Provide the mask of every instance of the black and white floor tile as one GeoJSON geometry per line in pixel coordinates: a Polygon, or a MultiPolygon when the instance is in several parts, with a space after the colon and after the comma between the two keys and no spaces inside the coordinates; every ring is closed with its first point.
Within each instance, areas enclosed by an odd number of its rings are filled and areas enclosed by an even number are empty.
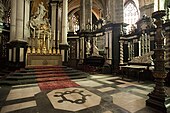
{"type": "MultiPolygon", "coordinates": [[[[147,98],[147,94],[153,90],[154,83],[139,83],[135,81],[129,81],[123,80],[118,76],[109,75],[95,74],[97,75],[92,75],[88,78],[81,79],[77,79],[71,80],[80,85],[79,87],[74,87],[59,89],[45,91],[41,91],[38,84],[34,84],[18,85],[10,87],[11,86],[0,86],[0,102],[1,100],[0,106],[1,110],[0,113],[159,113],[153,109],[146,107],[145,102],[147,98]]],[[[170,88],[167,88],[169,92],[170,88]]]]}

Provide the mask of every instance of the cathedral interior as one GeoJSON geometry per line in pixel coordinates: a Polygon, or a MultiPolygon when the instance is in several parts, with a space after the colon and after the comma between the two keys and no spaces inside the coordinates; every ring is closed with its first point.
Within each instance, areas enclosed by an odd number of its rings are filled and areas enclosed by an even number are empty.
{"type": "Polygon", "coordinates": [[[0,113],[170,113],[170,22],[170,0],[0,0],[0,113]]]}

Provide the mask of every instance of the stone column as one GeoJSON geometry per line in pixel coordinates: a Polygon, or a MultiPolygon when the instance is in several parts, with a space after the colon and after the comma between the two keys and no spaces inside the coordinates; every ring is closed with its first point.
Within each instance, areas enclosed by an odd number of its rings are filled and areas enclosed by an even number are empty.
{"type": "Polygon", "coordinates": [[[67,22],[68,16],[68,0],[63,0],[63,4],[62,17],[62,39],[59,47],[60,47],[62,58],[63,65],[67,65],[68,59],[68,50],[69,46],[67,40],[67,31],[68,23],[67,25],[68,20],[67,22]]]}
{"type": "Polygon", "coordinates": [[[56,20],[57,20],[56,16],[56,12],[57,8],[56,10],[57,7],[57,3],[56,2],[52,2],[51,5],[51,27],[52,33],[54,33],[56,29],[56,20]]]}
{"type": "Polygon", "coordinates": [[[16,6],[17,0],[11,0],[11,8],[10,21],[10,41],[14,40],[16,35],[15,36],[16,32],[16,9],[17,7],[16,6]]]}
{"type": "Polygon", "coordinates": [[[28,37],[29,39],[30,35],[29,23],[30,15],[30,0],[25,0],[25,11],[24,15],[25,13],[24,17],[25,15],[24,20],[24,38],[26,41],[28,37]]]}
{"type": "Polygon", "coordinates": [[[59,39],[60,41],[62,37],[61,36],[62,31],[61,33],[62,30],[61,27],[62,29],[61,25],[62,27],[61,22],[62,24],[61,20],[62,22],[62,14],[61,16],[62,12],[61,6],[60,8],[58,3],[58,16],[57,21],[58,19],[57,26],[58,30],[60,31],[59,34],[59,39]]]}
{"type": "MultiPolygon", "coordinates": [[[[85,0],[85,25],[89,24],[90,23],[92,25],[92,0],[85,0]]],[[[92,28],[92,26],[90,27],[92,28]]]]}
{"type": "Polygon", "coordinates": [[[12,0],[11,3],[12,10],[11,15],[13,16],[11,20],[12,20],[11,38],[10,42],[8,46],[8,58],[9,56],[8,60],[9,68],[13,69],[22,68],[20,67],[25,67],[26,59],[27,42],[24,39],[24,0],[12,0]]]}
{"type": "Polygon", "coordinates": [[[59,35],[55,35],[58,33],[56,28],[57,18],[57,2],[54,2],[54,0],[51,4],[51,29],[53,36],[52,34],[53,37],[51,41],[52,41],[52,46],[53,44],[52,48],[50,47],[50,52],[51,50],[53,47],[53,52],[55,55],[56,51],[56,47],[57,45],[56,44],[58,43],[56,43],[58,36],[57,38],[55,37],[59,35]]]}
{"type": "Polygon", "coordinates": [[[23,35],[24,21],[24,0],[17,0],[17,5],[16,12],[17,10],[16,15],[16,40],[24,41],[23,40],[23,35]]]}
{"type": "Polygon", "coordinates": [[[80,23],[80,30],[82,30],[80,31],[85,30],[85,0],[80,0],[80,21],[81,25],[80,23]]]}
{"type": "Polygon", "coordinates": [[[68,20],[67,22],[68,16],[68,0],[63,0],[63,6],[62,19],[62,42],[60,42],[64,45],[68,45],[67,38],[67,31],[68,23],[67,25],[68,20]]]}
{"type": "Polygon", "coordinates": [[[118,23],[122,23],[124,19],[123,18],[123,10],[124,6],[123,2],[124,4],[123,0],[119,0],[119,2],[116,0],[116,4],[118,3],[118,5],[116,5],[116,9],[115,11],[116,13],[116,22],[118,23]]]}

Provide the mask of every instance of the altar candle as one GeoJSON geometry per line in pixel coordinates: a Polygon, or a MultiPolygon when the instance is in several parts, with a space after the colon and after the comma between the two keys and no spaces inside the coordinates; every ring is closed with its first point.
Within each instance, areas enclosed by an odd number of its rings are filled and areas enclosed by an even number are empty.
{"type": "Polygon", "coordinates": [[[38,30],[38,40],[40,37],[40,30],[38,30]]]}
{"type": "Polygon", "coordinates": [[[47,46],[49,51],[49,45],[50,45],[49,41],[49,37],[50,37],[48,34],[48,45],[47,46]]]}
{"type": "Polygon", "coordinates": [[[49,37],[51,41],[51,29],[50,31],[50,37],[49,37]]]}
{"type": "Polygon", "coordinates": [[[55,41],[55,31],[54,29],[54,34],[53,38],[55,41]]]}
{"type": "Polygon", "coordinates": [[[58,29],[58,34],[57,39],[59,42],[59,38],[60,34],[58,29]]]}
{"type": "Polygon", "coordinates": [[[158,12],[160,9],[160,1],[158,0],[158,12]]]}
{"type": "Polygon", "coordinates": [[[59,36],[60,34],[58,29],[58,31],[57,42],[57,46],[59,49],[59,36]]]}
{"type": "Polygon", "coordinates": [[[35,37],[35,28],[34,30],[34,39],[35,37]]]}
{"type": "Polygon", "coordinates": [[[45,32],[44,34],[44,44],[45,42],[45,32]]]}

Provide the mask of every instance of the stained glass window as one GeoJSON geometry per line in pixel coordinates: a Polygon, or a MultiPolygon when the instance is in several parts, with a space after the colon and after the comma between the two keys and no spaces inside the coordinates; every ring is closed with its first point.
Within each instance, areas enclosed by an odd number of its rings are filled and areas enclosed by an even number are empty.
{"type": "Polygon", "coordinates": [[[134,3],[130,2],[126,4],[124,8],[124,23],[125,23],[129,24],[126,29],[127,29],[127,33],[128,32],[132,29],[131,28],[133,24],[134,26],[137,21],[139,17],[139,14],[137,8],[134,3]]]}

